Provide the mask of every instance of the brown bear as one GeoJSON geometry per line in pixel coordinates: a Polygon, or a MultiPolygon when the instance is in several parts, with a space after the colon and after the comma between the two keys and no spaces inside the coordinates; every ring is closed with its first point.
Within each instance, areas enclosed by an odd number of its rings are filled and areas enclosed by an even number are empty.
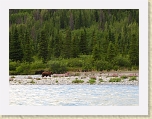
{"type": "Polygon", "coordinates": [[[42,71],[42,77],[47,76],[45,77],[49,76],[50,78],[53,73],[48,71],[44,71],[43,73],[42,71]]]}

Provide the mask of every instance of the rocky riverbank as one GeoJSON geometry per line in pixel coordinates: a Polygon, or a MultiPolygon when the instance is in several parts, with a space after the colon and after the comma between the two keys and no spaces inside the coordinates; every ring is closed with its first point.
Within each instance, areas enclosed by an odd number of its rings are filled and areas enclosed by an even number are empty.
{"type": "Polygon", "coordinates": [[[124,72],[88,72],[69,72],[65,74],[54,74],[50,76],[52,77],[43,77],[40,75],[28,75],[22,76],[22,77],[18,75],[14,76],[9,76],[9,81],[10,85],[95,85],[110,84],[114,84],[131,85],[138,85],[139,83],[139,81],[138,72],[131,72],[128,71],[124,72]]]}

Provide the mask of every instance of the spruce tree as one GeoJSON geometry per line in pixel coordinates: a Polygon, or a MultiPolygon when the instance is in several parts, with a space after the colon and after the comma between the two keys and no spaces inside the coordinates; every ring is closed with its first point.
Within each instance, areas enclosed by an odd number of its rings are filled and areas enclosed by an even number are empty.
{"type": "Polygon", "coordinates": [[[76,58],[77,57],[78,57],[79,52],[78,43],[78,39],[76,35],[74,35],[74,38],[72,40],[72,57],[76,58]]]}
{"type": "Polygon", "coordinates": [[[43,31],[42,29],[41,33],[39,45],[39,57],[42,58],[42,62],[45,63],[47,62],[48,54],[48,43],[44,29],[43,31]]]}
{"type": "Polygon", "coordinates": [[[133,34],[131,38],[130,48],[129,53],[129,57],[132,65],[138,66],[139,64],[139,49],[138,40],[135,34],[133,34]]]}
{"type": "Polygon", "coordinates": [[[19,39],[19,36],[17,28],[15,26],[15,29],[11,37],[11,32],[10,35],[10,39],[9,44],[10,42],[9,46],[10,44],[9,56],[10,54],[9,59],[10,59],[14,61],[22,61],[23,55],[23,51],[21,47],[21,43],[19,39]]]}
{"type": "Polygon", "coordinates": [[[80,49],[79,47],[81,54],[87,54],[88,49],[87,48],[86,34],[85,28],[82,32],[81,30],[80,42],[79,43],[80,49]]]}
{"type": "Polygon", "coordinates": [[[33,58],[32,60],[32,49],[30,36],[28,31],[26,30],[24,37],[24,44],[25,42],[24,46],[25,50],[24,48],[24,54],[23,61],[28,62],[28,63],[32,62],[33,58]]]}
{"type": "Polygon", "coordinates": [[[63,42],[62,56],[64,58],[70,58],[72,53],[71,52],[71,31],[69,28],[66,32],[66,36],[64,41],[63,42]]]}
{"type": "Polygon", "coordinates": [[[99,60],[101,59],[100,52],[98,45],[96,44],[93,48],[92,54],[93,58],[94,61],[99,60]]]}
{"type": "Polygon", "coordinates": [[[110,41],[107,52],[107,60],[110,62],[113,60],[116,55],[116,52],[114,44],[110,41]]]}

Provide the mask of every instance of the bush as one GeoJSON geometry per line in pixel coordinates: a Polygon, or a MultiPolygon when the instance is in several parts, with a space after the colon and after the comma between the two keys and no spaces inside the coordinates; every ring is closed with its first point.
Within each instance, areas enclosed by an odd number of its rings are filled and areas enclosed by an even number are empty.
{"type": "Polygon", "coordinates": [[[98,60],[97,62],[96,60],[94,64],[97,71],[102,71],[107,69],[108,62],[106,61],[98,60]]]}
{"type": "Polygon", "coordinates": [[[38,70],[39,69],[43,69],[47,67],[41,62],[43,61],[37,61],[30,64],[31,65],[31,69],[38,70]]]}
{"type": "Polygon", "coordinates": [[[53,61],[50,65],[50,70],[54,73],[63,73],[67,72],[67,68],[65,64],[61,64],[61,63],[57,61],[53,61]]]}
{"type": "Polygon", "coordinates": [[[121,78],[112,78],[108,81],[111,82],[120,82],[121,80],[121,78]]]}
{"type": "Polygon", "coordinates": [[[132,81],[137,80],[136,77],[130,77],[129,81],[132,81]]]}
{"type": "Polygon", "coordinates": [[[115,57],[113,61],[112,61],[115,66],[124,67],[130,67],[131,64],[130,63],[129,59],[125,57],[121,56],[123,55],[118,55],[120,56],[115,57]]]}
{"type": "Polygon", "coordinates": [[[31,71],[30,64],[26,63],[21,63],[21,65],[16,68],[17,75],[18,74],[31,74],[31,71]]]}
{"type": "Polygon", "coordinates": [[[93,84],[96,82],[96,79],[92,79],[92,77],[88,82],[88,83],[93,84]]]}
{"type": "Polygon", "coordinates": [[[72,59],[68,59],[67,64],[68,67],[82,67],[83,61],[81,59],[77,58],[70,58],[72,59]]]}
{"type": "Polygon", "coordinates": [[[84,60],[83,63],[82,67],[82,71],[91,71],[93,66],[92,63],[93,65],[92,61],[93,60],[88,58],[84,60]]]}
{"type": "Polygon", "coordinates": [[[78,80],[76,77],[76,79],[71,82],[74,83],[83,83],[85,81],[81,80],[78,80]]]}
{"type": "Polygon", "coordinates": [[[18,66],[19,66],[19,62],[14,62],[10,61],[9,64],[9,70],[11,71],[15,71],[18,66]]]}
{"type": "Polygon", "coordinates": [[[129,78],[125,75],[121,76],[122,80],[123,79],[129,78]]]}

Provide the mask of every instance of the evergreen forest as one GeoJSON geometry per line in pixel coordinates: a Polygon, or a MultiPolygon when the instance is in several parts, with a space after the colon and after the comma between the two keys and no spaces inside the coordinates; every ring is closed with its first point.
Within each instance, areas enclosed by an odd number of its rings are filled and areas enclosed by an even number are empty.
{"type": "Polygon", "coordinates": [[[131,70],[138,70],[139,66],[139,9],[10,9],[9,12],[9,74],[33,74],[37,71],[42,70],[50,70],[56,73],[63,73],[69,71],[90,71],[131,70]]]}

